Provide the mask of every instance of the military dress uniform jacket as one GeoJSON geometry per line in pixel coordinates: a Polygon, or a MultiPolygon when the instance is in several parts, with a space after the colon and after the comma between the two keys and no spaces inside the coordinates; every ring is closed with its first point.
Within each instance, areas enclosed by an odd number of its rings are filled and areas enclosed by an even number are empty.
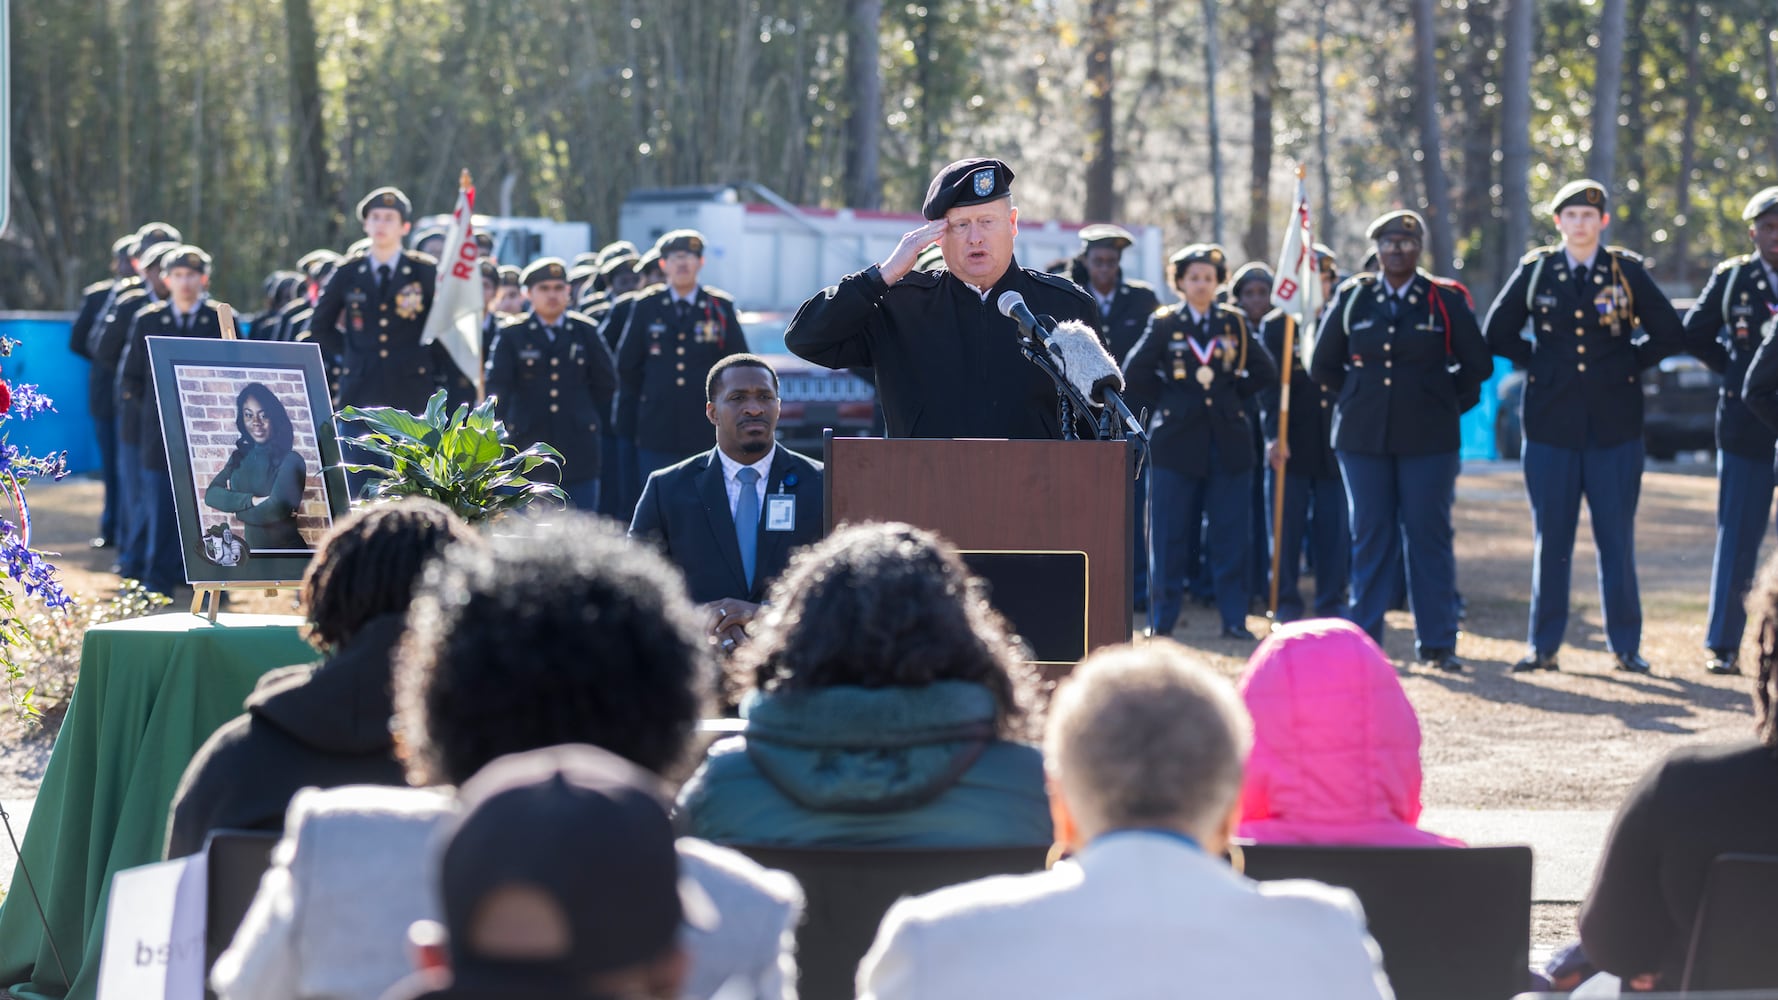
{"type": "Polygon", "coordinates": [[[117,368],[123,352],[129,324],[136,310],[151,300],[138,277],[124,280],[114,295],[107,293],[109,308],[95,318],[87,333],[84,355],[90,359],[88,395],[89,411],[95,420],[114,420],[117,412],[117,368]]]}
{"type": "Polygon", "coordinates": [[[1110,353],[1116,358],[1125,358],[1146,329],[1149,318],[1161,306],[1153,288],[1144,282],[1129,281],[1120,283],[1113,293],[1108,311],[1101,311],[1097,297],[1093,297],[1094,313],[1093,324],[1110,353]]]}
{"type": "Polygon", "coordinates": [[[1020,353],[1018,324],[998,312],[997,300],[1007,290],[1019,291],[1034,314],[1094,325],[1098,310],[1090,295],[1064,277],[1019,267],[1015,258],[984,300],[973,287],[945,270],[912,271],[893,286],[886,285],[876,265],[846,277],[802,304],[785,333],[790,352],[829,369],[872,367],[889,438],[958,438],[1061,439],[1054,382],[1020,353]]]}
{"type": "Polygon", "coordinates": [[[1241,312],[1224,304],[1212,307],[1207,330],[1201,328],[1183,304],[1166,307],[1153,314],[1145,331],[1124,360],[1126,382],[1131,391],[1155,402],[1148,424],[1152,460],[1161,466],[1191,477],[1244,472],[1254,468],[1253,433],[1245,401],[1275,384],[1279,373],[1271,355],[1251,333],[1241,312]],[[1219,454],[1218,468],[1209,465],[1212,439],[1219,454]]]}
{"type": "Polygon", "coordinates": [[[342,405],[397,407],[419,413],[454,366],[441,344],[423,345],[419,342],[435,295],[436,267],[432,257],[415,251],[402,251],[395,260],[386,294],[379,292],[377,274],[367,252],[342,261],[330,277],[317,302],[310,320],[310,339],[321,347],[325,357],[342,359],[337,402],[342,405]]]}
{"type": "Polygon", "coordinates": [[[1561,448],[1610,447],[1642,437],[1643,407],[1640,372],[1683,348],[1683,327],[1676,312],[1648,274],[1637,255],[1613,246],[1597,250],[1586,290],[1577,289],[1562,246],[1540,248],[1526,256],[1497,297],[1484,324],[1489,349],[1528,371],[1522,401],[1522,424],[1527,440],[1561,448]],[[1530,340],[1522,333],[1530,322],[1530,340]]]}
{"type": "Polygon", "coordinates": [[[1746,255],[1725,261],[1715,269],[1694,306],[1684,317],[1685,350],[1723,377],[1716,413],[1717,445],[1723,450],[1749,459],[1764,460],[1772,458],[1778,435],[1748,409],[1741,397],[1749,366],[1761,343],[1761,327],[1778,313],[1778,289],[1770,287],[1770,279],[1758,255],[1746,255]]]}
{"type": "MultiPolygon", "coordinates": [[[[1301,332],[1299,328],[1290,359],[1291,403],[1286,442],[1289,455],[1286,465],[1286,475],[1320,479],[1340,477],[1340,471],[1332,444],[1332,405],[1338,393],[1315,381],[1301,361],[1301,332]]],[[[1284,366],[1284,338],[1286,318],[1282,310],[1273,310],[1261,322],[1260,339],[1282,372],[1284,366]]],[[[1280,390],[1274,385],[1259,393],[1266,440],[1276,440],[1278,436],[1280,390]]]]}
{"type": "Polygon", "coordinates": [[[137,287],[120,296],[105,324],[96,348],[89,389],[96,417],[100,412],[109,412],[118,420],[119,441],[135,446],[139,441],[143,407],[150,393],[142,386],[147,370],[145,357],[136,373],[126,380],[125,373],[131,353],[131,334],[136,313],[158,302],[145,288],[137,287]],[[101,396],[108,398],[101,411],[99,401],[101,396]]]}
{"type": "Polygon", "coordinates": [[[616,356],[622,334],[636,302],[643,297],[654,293],[661,285],[657,284],[634,290],[606,303],[601,310],[585,313],[597,320],[600,333],[616,356]]]}
{"type": "Polygon", "coordinates": [[[206,297],[197,305],[189,330],[181,331],[171,301],[160,301],[139,310],[132,321],[128,338],[128,347],[119,373],[120,405],[139,401],[137,436],[133,439],[140,449],[140,460],[143,467],[163,471],[168,468],[165,443],[145,339],[149,337],[185,337],[193,339],[221,339],[222,333],[217,307],[206,297]]]}
{"type": "Polygon", "coordinates": [[[495,336],[487,365],[486,389],[497,401],[496,411],[516,447],[525,448],[540,442],[553,446],[564,457],[560,481],[574,483],[598,478],[601,467],[600,436],[616,390],[616,372],[612,355],[594,326],[584,315],[569,311],[560,318],[558,331],[552,340],[534,313],[517,317],[503,324],[495,336]]]}
{"type": "Polygon", "coordinates": [[[732,299],[722,291],[700,286],[686,309],[678,308],[668,285],[651,286],[633,302],[616,350],[619,387],[614,426],[618,438],[634,440],[639,448],[687,456],[711,447],[715,438],[705,411],[705,379],[711,367],[723,357],[749,351],[732,299]]]}
{"type": "Polygon", "coordinates": [[[1479,387],[1491,375],[1492,361],[1466,294],[1459,286],[1434,280],[1422,271],[1411,281],[1398,314],[1391,318],[1388,284],[1374,274],[1363,274],[1343,284],[1321,317],[1310,367],[1313,379],[1338,393],[1333,409],[1332,437],[1335,449],[1370,455],[1422,455],[1458,451],[1461,445],[1460,415],[1479,401],[1479,387]]]}
{"type": "Polygon", "coordinates": [[[88,285],[82,292],[82,304],[71,326],[69,345],[72,352],[88,360],[92,359],[92,341],[95,328],[108,311],[107,306],[114,298],[114,287],[120,292],[123,279],[107,279],[88,285]]]}

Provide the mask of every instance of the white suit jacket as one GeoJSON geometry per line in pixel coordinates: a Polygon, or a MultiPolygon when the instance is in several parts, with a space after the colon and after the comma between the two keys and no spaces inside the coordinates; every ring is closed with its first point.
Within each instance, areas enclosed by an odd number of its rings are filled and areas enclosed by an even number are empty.
{"type": "Polygon", "coordinates": [[[1392,997],[1378,949],[1366,931],[1361,907],[1351,891],[1306,881],[1255,883],[1179,838],[1151,831],[1119,831],[1098,838],[1075,858],[1043,873],[988,878],[900,901],[889,910],[858,972],[859,996],[870,1000],[1006,997],[1035,998],[1166,998],[1368,1000],[1392,997]]]}

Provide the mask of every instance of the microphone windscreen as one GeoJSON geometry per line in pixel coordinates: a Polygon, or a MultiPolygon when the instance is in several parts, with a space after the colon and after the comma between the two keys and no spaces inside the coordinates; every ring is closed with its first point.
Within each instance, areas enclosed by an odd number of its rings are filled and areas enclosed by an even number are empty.
{"type": "Polygon", "coordinates": [[[1052,335],[1052,350],[1059,352],[1064,372],[1071,385],[1084,396],[1097,402],[1103,402],[1103,389],[1110,388],[1121,393],[1125,385],[1121,369],[1103,345],[1091,327],[1078,320],[1067,320],[1058,324],[1052,335]]]}

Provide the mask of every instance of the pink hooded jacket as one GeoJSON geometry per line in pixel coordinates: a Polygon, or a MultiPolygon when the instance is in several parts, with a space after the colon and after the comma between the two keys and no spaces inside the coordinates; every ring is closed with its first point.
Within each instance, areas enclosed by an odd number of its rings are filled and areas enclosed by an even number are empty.
{"type": "Polygon", "coordinates": [[[1266,843],[1386,846],[1463,846],[1461,842],[1416,828],[1421,806],[1420,726],[1391,664],[1370,637],[1354,624],[1338,619],[1314,619],[1292,623],[1269,636],[1251,656],[1238,688],[1253,719],[1254,742],[1242,785],[1240,837],[1266,843]]]}

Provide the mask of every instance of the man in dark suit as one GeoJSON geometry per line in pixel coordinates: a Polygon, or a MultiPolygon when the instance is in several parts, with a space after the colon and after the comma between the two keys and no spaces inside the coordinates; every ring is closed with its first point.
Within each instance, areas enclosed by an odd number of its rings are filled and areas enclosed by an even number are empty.
{"type": "Polygon", "coordinates": [[[824,532],[822,463],[776,445],[774,436],[779,414],[778,375],[763,358],[748,353],[726,356],[712,367],[706,379],[706,416],[715,427],[717,447],[649,475],[630,525],[631,537],[653,539],[685,574],[690,597],[706,611],[709,635],[729,653],[747,637],[743,627],[755,617],[773,579],[785,568],[792,550],[819,539],[824,532]]]}
{"type": "Polygon", "coordinates": [[[1091,297],[1067,278],[1019,266],[1013,254],[1018,214],[1011,201],[1012,170],[999,159],[975,158],[952,162],[933,179],[922,210],[928,224],[906,234],[886,261],[846,277],[804,303],[785,332],[789,351],[830,369],[872,367],[890,438],[1062,439],[1054,382],[1020,354],[1018,324],[998,312],[997,301],[1006,291],[1018,291],[1034,314],[1095,325],[1097,310],[1091,297]],[[936,241],[943,249],[945,270],[916,270],[917,256],[936,241]]]}

